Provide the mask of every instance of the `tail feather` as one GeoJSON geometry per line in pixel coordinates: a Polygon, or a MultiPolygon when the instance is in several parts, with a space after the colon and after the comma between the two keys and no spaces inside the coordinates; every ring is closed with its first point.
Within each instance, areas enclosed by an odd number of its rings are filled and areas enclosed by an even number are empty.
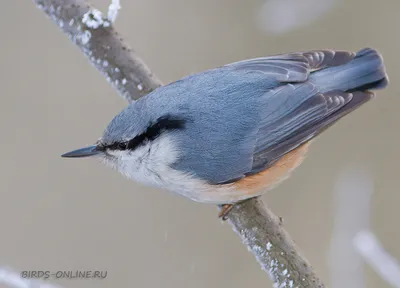
{"type": "Polygon", "coordinates": [[[364,91],[373,90],[384,89],[388,84],[388,80],[386,76],[385,78],[360,86],[353,89],[346,90],[348,91],[346,92],[364,91]]]}
{"type": "Polygon", "coordinates": [[[349,92],[382,89],[386,87],[388,83],[388,78],[385,69],[382,57],[376,50],[370,48],[366,48],[359,51],[351,61],[343,65],[328,68],[313,72],[310,76],[309,80],[320,88],[322,93],[334,90],[340,90],[349,92]]]}

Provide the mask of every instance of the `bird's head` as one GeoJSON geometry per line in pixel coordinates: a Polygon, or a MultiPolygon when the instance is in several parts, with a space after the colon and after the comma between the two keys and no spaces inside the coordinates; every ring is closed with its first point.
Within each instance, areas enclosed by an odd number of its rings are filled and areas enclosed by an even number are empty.
{"type": "Polygon", "coordinates": [[[170,163],[176,160],[176,152],[171,142],[171,132],[183,129],[186,121],[170,114],[164,114],[159,116],[151,115],[141,103],[137,102],[128,106],[111,121],[105,130],[101,138],[93,145],[63,154],[62,157],[72,158],[93,157],[101,158],[107,164],[131,178],[136,178],[138,172],[145,166],[151,166],[166,162],[170,163]]]}

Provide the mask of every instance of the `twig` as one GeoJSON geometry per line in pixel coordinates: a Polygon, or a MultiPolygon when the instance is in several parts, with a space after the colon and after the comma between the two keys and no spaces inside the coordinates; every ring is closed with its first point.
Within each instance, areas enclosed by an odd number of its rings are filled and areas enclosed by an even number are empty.
{"type": "MultiPolygon", "coordinates": [[[[92,8],[82,0],[33,0],[37,5],[49,15],[72,40],[89,58],[96,68],[105,74],[110,81],[124,97],[130,100],[139,98],[161,85],[160,81],[154,76],[146,65],[130,50],[112,27],[110,21],[102,16],[101,12],[92,8]]],[[[228,221],[238,233],[243,241],[254,254],[262,266],[269,274],[274,283],[274,287],[325,287],[306,260],[301,256],[292,240],[282,226],[279,219],[269,210],[265,207],[259,199],[252,199],[241,204],[235,206],[228,216],[228,221]]]]}
{"type": "Polygon", "coordinates": [[[361,230],[356,236],[353,241],[354,245],[356,249],[365,260],[381,277],[383,279],[392,286],[399,288],[400,286],[400,263],[388,253],[384,249],[372,232],[368,230],[361,230]]]}
{"type": "Polygon", "coordinates": [[[332,288],[343,287],[361,288],[366,287],[364,276],[363,259],[381,276],[381,278],[394,287],[400,287],[400,263],[388,253],[384,249],[376,237],[370,229],[370,207],[371,197],[373,193],[373,184],[372,177],[365,173],[364,169],[345,169],[341,174],[336,186],[337,198],[335,224],[334,234],[332,238],[331,250],[332,288]]]}
{"type": "Polygon", "coordinates": [[[371,176],[364,168],[352,167],[347,167],[341,171],[334,187],[335,194],[334,205],[334,227],[332,235],[330,252],[331,272],[331,288],[338,288],[346,287],[357,288],[362,288],[366,287],[364,271],[364,261],[354,248],[353,243],[354,238],[360,230],[368,229],[370,225],[370,219],[371,209],[370,204],[373,192],[373,180],[371,176]]]}

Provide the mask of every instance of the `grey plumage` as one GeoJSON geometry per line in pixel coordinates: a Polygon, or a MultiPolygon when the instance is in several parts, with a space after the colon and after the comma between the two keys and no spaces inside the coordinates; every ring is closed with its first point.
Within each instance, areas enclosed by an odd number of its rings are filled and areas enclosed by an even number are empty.
{"type": "Polygon", "coordinates": [[[180,153],[180,158],[172,164],[172,168],[194,175],[212,184],[226,183],[267,168],[284,155],[320,133],[339,119],[373,97],[373,93],[366,90],[384,88],[387,84],[387,78],[381,56],[373,49],[363,49],[356,54],[348,52],[326,50],[287,54],[241,61],[190,76],[160,88],[131,104],[112,120],[107,128],[102,139],[103,143],[110,143],[120,140],[127,140],[145,131],[149,124],[166,115],[171,115],[186,120],[185,128],[169,132],[180,153]]]}

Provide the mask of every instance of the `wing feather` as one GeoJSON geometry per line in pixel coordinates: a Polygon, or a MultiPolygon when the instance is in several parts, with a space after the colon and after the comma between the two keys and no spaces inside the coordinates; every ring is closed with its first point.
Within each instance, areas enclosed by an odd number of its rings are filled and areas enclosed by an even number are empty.
{"type": "Polygon", "coordinates": [[[347,64],[355,58],[363,55],[363,50],[357,54],[352,52],[327,50],[317,50],[313,51],[285,54],[236,62],[227,66],[237,70],[250,72],[254,71],[261,72],[282,83],[262,96],[263,107],[256,144],[254,150],[252,170],[246,175],[256,173],[269,167],[282,156],[314,137],[329,126],[339,118],[348,113],[371,98],[372,93],[356,91],[357,99],[353,102],[354,93],[334,89],[321,91],[321,88],[311,81],[309,76],[315,72],[327,68],[347,64]]]}
{"type": "Polygon", "coordinates": [[[226,67],[231,67],[238,70],[257,71],[263,72],[269,76],[273,77],[280,82],[302,82],[307,80],[310,73],[314,71],[329,67],[342,65],[350,61],[355,57],[355,53],[346,51],[320,50],[316,50],[314,51],[302,52],[258,58],[236,62],[225,66],[226,67]]]}
{"type": "Polygon", "coordinates": [[[315,137],[321,133],[333,124],[339,119],[354,110],[374,97],[374,93],[368,92],[357,91],[352,93],[347,93],[341,92],[341,95],[325,95],[324,97],[327,105],[326,116],[317,121],[308,124],[303,127],[298,124],[298,129],[293,131],[285,137],[271,145],[254,153],[253,158],[253,166],[251,171],[246,175],[255,174],[271,166],[282,156],[315,137]],[[331,104],[335,102],[335,105],[331,104]]]}

